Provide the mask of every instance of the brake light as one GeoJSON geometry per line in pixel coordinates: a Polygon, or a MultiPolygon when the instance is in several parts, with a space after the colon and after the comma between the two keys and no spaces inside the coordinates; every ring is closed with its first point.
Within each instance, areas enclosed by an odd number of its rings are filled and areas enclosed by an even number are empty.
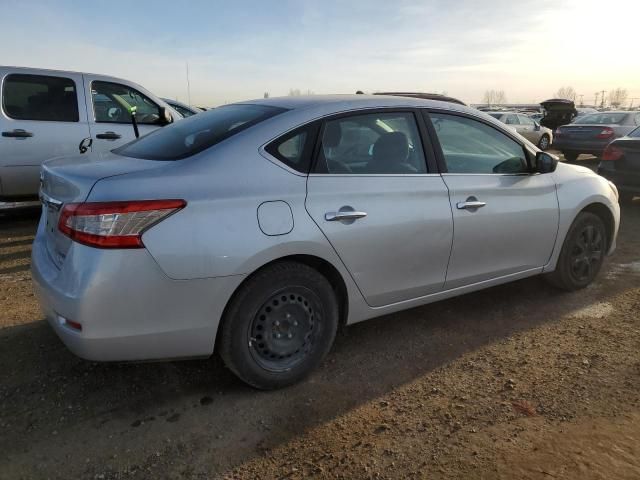
{"type": "Polygon", "coordinates": [[[602,156],[602,161],[614,161],[618,160],[624,156],[624,151],[620,148],[614,145],[608,145],[605,149],[602,156]]]}
{"type": "Polygon", "coordinates": [[[182,200],[144,200],[139,201],[97,202],[68,204],[64,206],[59,218],[58,229],[64,234],[76,242],[98,248],[143,248],[142,235],[148,229],[186,206],[186,202],[182,200]]]}
{"type": "Polygon", "coordinates": [[[615,133],[613,129],[606,127],[596,136],[596,138],[601,139],[606,139],[612,137],[615,133]]]}

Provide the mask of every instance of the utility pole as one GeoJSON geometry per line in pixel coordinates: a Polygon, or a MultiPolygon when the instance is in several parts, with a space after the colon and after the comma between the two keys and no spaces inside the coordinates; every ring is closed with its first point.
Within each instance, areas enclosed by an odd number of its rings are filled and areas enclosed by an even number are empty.
{"type": "Polygon", "coordinates": [[[584,105],[583,99],[584,95],[582,94],[578,95],[580,96],[580,107],[583,107],[584,105]]]}
{"type": "Polygon", "coordinates": [[[599,92],[596,92],[595,94],[594,107],[597,107],[598,104],[599,92]]]}
{"type": "Polygon", "coordinates": [[[629,109],[632,109],[633,107],[633,102],[636,100],[640,100],[640,97],[634,97],[632,98],[631,99],[631,103],[630,101],[629,109]]]}
{"type": "Polygon", "coordinates": [[[188,101],[188,105],[191,106],[190,86],[189,71],[189,66],[187,61],[186,63],[186,75],[187,85],[188,101]]]}
{"type": "Polygon", "coordinates": [[[601,108],[604,108],[605,100],[605,95],[607,92],[603,90],[599,93],[601,93],[601,108]]]}

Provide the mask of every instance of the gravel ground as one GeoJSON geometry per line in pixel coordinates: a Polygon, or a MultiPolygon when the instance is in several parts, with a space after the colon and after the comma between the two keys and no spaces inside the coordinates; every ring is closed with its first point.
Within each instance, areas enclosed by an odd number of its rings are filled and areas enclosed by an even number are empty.
{"type": "Polygon", "coordinates": [[[585,290],[569,294],[556,291],[539,278],[528,279],[344,328],[324,365],[304,383],[278,392],[256,392],[239,383],[218,359],[150,364],[99,364],[82,361],[68,352],[43,320],[30,285],[29,254],[38,212],[26,209],[0,218],[0,479],[56,478],[118,479],[307,478],[367,478],[640,479],[640,200],[633,205],[625,206],[617,253],[608,259],[597,282],[585,290]]]}

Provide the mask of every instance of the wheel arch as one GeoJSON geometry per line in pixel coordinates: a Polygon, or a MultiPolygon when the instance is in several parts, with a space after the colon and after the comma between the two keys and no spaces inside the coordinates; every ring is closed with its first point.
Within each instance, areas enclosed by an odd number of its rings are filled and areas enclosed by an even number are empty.
{"type": "Polygon", "coordinates": [[[314,269],[324,276],[330,283],[336,295],[339,307],[339,325],[346,325],[349,311],[349,297],[347,287],[343,277],[335,266],[325,259],[314,255],[302,254],[291,254],[274,259],[264,264],[257,268],[244,278],[242,282],[237,286],[232,294],[227,301],[222,313],[220,321],[217,328],[216,339],[216,350],[220,336],[219,334],[225,320],[227,314],[227,310],[238,293],[247,281],[266,268],[278,263],[287,262],[296,262],[310,267],[314,269]]]}
{"type": "Polygon", "coordinates": [[[594,202],[585,206],[579,213],[586,212],[591,213],[599,217],[603,222],[605,226],[607,237],[607,250],[609,250],[613,241],[615,229],[615,219],[613,214],[609,208],[604,203],[594,202]]]}

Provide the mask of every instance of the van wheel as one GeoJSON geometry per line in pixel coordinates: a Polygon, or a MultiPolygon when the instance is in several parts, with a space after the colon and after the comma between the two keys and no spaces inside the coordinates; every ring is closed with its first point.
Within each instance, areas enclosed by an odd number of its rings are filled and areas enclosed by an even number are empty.
{"type": "Polygon", "coordinates": [[[244,382],[256,388],[266,390],[280,388],[294,383],[302,379],[319,365],[331,348],[336,334],[339,316],[338,301],[329,281],[321,274],[309,266],[295,262],[283,262],[266,267],[247,280],[234,296],[223,318],[220,344],[220,353],[226,365],[244,382]]]}
{"type": "Polygon", "coordinates": [[[597,215],[587,212],[582,212],[576,217],[567,234],[556,266],[556,270],[550,273],[546,277],[549,282],[559,288],[570,291],[578,290],[587,286],[595,279],[602,265],[607,247],[607,237],[604,223],[597,215]]]}
{"type": "Polygon", "coordinates": [[[578,153],[574,152],[563,152],[564,157],[566,162],[571,163],[576,162],[579,155],[578,153]]]}
{"type": "Polygon", "coordinates": [[[549,148],[550,143],[550,139],[549,135],[545,134],[540,138],[540,139],[538,143],[538,148],[543,151],[549,148]]]}

